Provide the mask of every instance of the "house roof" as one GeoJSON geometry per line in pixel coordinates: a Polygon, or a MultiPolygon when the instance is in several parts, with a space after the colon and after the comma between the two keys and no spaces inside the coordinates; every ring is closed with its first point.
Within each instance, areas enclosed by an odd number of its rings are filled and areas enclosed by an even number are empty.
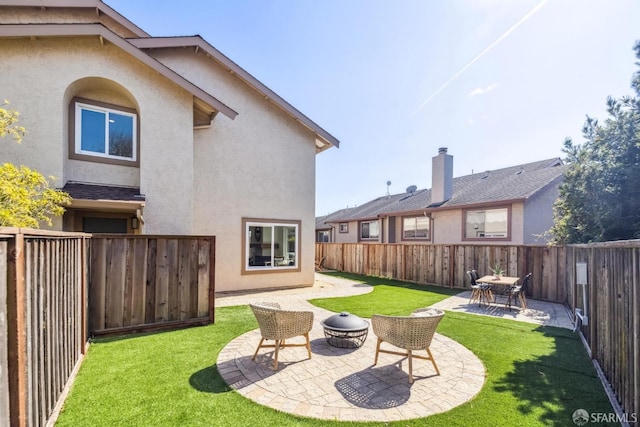
{"type": "Polygon", "coordinates": [[[211,119],[215,111],[221,112],[233,120],[238,113],[176,72],[158,61],[146,52],[150,49],[188,47],[193,47],[195,53],[202,51],[210,58],[227,69],[241,80],[280,108],[316,135],[316,152],[320,152],[332,146],[339,147],[339,140],[333,136],[220,52],[199,36],[175,37],[152,37],[106,4],[99,0],[15,0],[0,0],[0,6],[50,8],[74,8],[95,9],[97,13],[97,22],[93,24],[0,24],[0,37],[52,37],[75,36],[98,36],[101,42],[108,41],[117,46],[160,73],[188,91],[194,96],[194,108],[200,118],[203,114],[211,119]],[[104,26],[100,19],[100,14],[105,15],[125,28],[133,36],[125,38],[104,26]]]}
{"type": "Polygon", "coordinates": [[[431,189],[418,190],[412,193],[401,193],[377,198],[347,212],[335,213],[325,222],[338,222],[373,219],[380,217],[413,213],[419,211],[424,211],[428,212],[436,210],[458,209],[465,207],[526,200],[562,177],[566,167],[559,158],[554,158],[525,164],[458,177],[453,179],[453,194],[449,200],[437,206],[431,206],[431,189]]]}
{"type": "Polygon", "coordinates": [[[226,56],[216,49],[199,35],[192,36],[132,38],[127,40],[136,47],[144,50],[168,48],[180,48],[189,47],[194,48],[194,53],[202,52],[209,58],[221,65],[226,69],[236,75],[248,85],[261,94],[267,99],[271,101],[306,127],[315,133],[317,140],[317,150],[321,151],[332,146],[339,147],[339,140],[327,132],[306,116],[226,56]]]}
{"type": "Polygon", "coordinates": [[[92,36],[99,37],[101,43],[107,41],[120,48],[192,94],[194,98],[194,105],[198,108],[204,108],[209,110],[210,115],[217,110],[233,120],[239,114],[213,96],[195,85],[185,78],[137,48],[115,33],[101,24],[2,24],[0,28],[0,37],[67,37],[71,36],[80,37],[92,36]]]}
{"type": "Polygon", "coordinates": [[[101,14],[108,16],[133,34],[139,37],[146,37],[150,35],[106,4],[99,0],[19,0],[19,4],[16,0],[0,0],[0,6],[13,6],[43,8],[41,9],[52,8],[87,8],[96,9],[97,17],[101,14]]]}
{"type": "Polygon", "coordinates": [[[316,217],[316,227],[315,225],[316,230],[327,230],[331,228],[329,224],[333,218],[337,218],[345,215],[349,211],[355,208],[345,208],[332,213],[327,215],[316,217]]]}
{"type": "Polygon", "coordinates": [[[127,201],[145,202],[145,196],[140,193],[140,189],[135,187],[124,187],[68,182],[62,189],[62,191],[67,192],[73,199],[94,200],[127,201]]]}

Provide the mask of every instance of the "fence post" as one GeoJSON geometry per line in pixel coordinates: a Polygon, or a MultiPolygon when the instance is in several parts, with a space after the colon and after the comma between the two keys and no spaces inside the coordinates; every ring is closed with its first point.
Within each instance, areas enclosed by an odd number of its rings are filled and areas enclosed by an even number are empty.
{"type": "Polygon", "coordinates": [[[215,323],[215,258],[216,242],[216,238],[217,237],[213,236],[210,241],[210,247],[209,260],[210,264],[209,271],[209,320],[211,324],[215,323]]]}
{"type": "Polygon", "coordinates": [[[9,397],[11,426],[22,427],[27,425],[27,401],[28,397],[27,388],[27,356],[26,333],[26,303],[24,269],[24,235],[16,232],[8,247],[9,260],[7,272],[7,331],[8,341],[7,345],[9,390],[9,397]]]}
{"type": "Polygon", "coordinates": [[[8,361],[7,346],[8,342],[7,319],[7,280],[8,246],[8,241],[4,239],[0,241],[0,420],[4,420],[9,424],[11,419],[10,415],[8,365],[8,361]]]}

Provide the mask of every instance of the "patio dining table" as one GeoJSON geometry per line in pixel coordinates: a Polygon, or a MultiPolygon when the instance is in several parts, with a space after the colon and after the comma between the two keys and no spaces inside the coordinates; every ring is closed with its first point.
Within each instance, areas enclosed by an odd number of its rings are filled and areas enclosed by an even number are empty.
{"type": "Polygon", "coordinates": [[[518,277],[501,276],[498,278],[492,275],[487,275],[478,279],[476,283],[482,283],[491,284],[495,294],[502,295],[506,293],[513,286],[521,279],[518,277]]]}

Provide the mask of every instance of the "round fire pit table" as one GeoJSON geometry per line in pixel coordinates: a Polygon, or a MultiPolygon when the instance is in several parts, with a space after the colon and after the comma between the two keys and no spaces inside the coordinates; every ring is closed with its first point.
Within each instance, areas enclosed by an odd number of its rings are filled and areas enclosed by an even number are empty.
{"type": "Polygon", "coordinates": [[[343,311],[342,313],[334,315],[320,322],[324,329],[325,337],[329,345],[341,348],[358,348],[365,342],[368,332],[369,322],[359,317],[343,311]]]}

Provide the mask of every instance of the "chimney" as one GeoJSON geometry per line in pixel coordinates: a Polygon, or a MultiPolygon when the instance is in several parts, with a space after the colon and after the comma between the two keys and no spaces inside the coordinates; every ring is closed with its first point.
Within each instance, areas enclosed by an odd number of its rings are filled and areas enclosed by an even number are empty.
{"type": "Polygon", "coordinates": [[[438,156],[432,157],[432,178],[431,201],[431,205],[439,205],[447,201],[452,197],[453,191],[453,156],[448,154],[446,146],[438,149],[438,156]]]}

